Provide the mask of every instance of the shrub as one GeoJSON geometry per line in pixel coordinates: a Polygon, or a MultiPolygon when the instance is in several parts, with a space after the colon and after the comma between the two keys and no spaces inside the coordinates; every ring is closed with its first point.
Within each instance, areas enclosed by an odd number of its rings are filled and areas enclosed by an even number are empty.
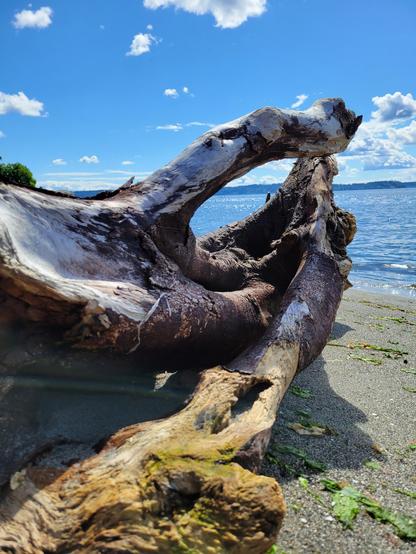
{"type": "Polygon", "coordinates": [[[31,187],[36,187],[36,181],[33,176],[32,172],[24,165],[19,163],[9,164],[0,164],[0,182],[7,184],[11,184],[20,186],[31,187]]]}

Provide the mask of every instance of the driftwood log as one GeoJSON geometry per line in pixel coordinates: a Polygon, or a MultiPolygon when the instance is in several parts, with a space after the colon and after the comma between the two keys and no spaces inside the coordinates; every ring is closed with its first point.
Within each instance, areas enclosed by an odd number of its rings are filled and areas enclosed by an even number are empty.
{"type": "Polygon", "coordinates": [[[139,367],[203,370],[198,385],[186,407],[170,417],[126,427],[108,439],[95,456],[61,469],[33,459],[11,477],[0,498],[0,551],[20,553],[61,552],[213,552],[264,553],[273,545],[286,509],[277,481],[255,474],[266,449],[279,404],[293,377],[322,351],[330,332],[351,265],[345,249],[355,233],[355,218],[334,205],[331,185],[337,169],[331,154],[344,150],[361,122],[338,98],[318,101],[305,113],[266,108],[207,132],[174,161],[144,181],[92,199],[80,199],[0,184],[0,300],[2,325],[36,327],[53,341],[64,341],[72,347],[115,352],[135,358],[139,367]],[[293,157],[299,158],[281,189],[250,217],[198,239],[190,228],[191,217],[201,204],[231,180],[268,161],[293,157]]]}

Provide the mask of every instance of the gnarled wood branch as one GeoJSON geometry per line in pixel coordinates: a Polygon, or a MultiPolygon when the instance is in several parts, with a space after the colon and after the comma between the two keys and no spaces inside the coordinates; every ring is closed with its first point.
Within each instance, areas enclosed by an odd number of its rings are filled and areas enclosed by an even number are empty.
{"type": "Polygon", "coordinates": [[[171,164],[142,182],[101,200],[81,200],[1,186],[0,223],[0,288],[9,320],[30,321],[46,331],[54,323],[57,336],[85,348],[112,348],[156,367],[213,367],[203,372],[191,400],[180,412],[166,419],[131,426],[111,437],[96,456],[63,469],[54,466],[53,456],[34,460],[13,476],[0,502],[0,548],[6,552],[216,552],[263,553],[273,544],[286,508],[278,484],[272,479],[254,474],[265,451],[280,400],[294,375],[318,355],[327,340],[351,265],[344,249],[355,233],[354,217],[334,207],[331,186],[337,163],[328,155],[345,148],[361,121],[338,100],[325,100],[302,113],[266,108],[206,134],[171,164]],[[300,157],[281,190],[252,216],[200,239],[195,238],[188,224],[196,208],[229,180],[266,161],[285,157],[300,157]]]}

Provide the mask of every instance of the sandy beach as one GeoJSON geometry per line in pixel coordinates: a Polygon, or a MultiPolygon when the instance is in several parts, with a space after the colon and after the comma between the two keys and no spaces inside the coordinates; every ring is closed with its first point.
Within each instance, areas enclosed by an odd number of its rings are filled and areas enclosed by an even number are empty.
{"type": "Polygon", "coordinates": [[[276,477],[282,487],[289,508],[278,542],[277,553],[353,553],[358,554],[404,552],[414,552],[414,543],[403,541],[396,535],[392,525],[376,521],[362,509],[349,530],[334,518],[331,493],[323,490],[321,480],[325,478],[348,483],[360,492],[377,501],[383,506],[416,519],[416,499],[402,493],[416,491],[416,451],[409,446],[416,441],[416,300],[397,296],[367,293],[353,289],[346,292],[337,316],[331,339],[320,357],[297,377],[282,404],[273,434],[268,457],[263,466],[263,473],[276,477]],[[288,427],[300,422],[312,422],[328,429],[328,434],[318,437],[299,434],[288,427]],[[312,465],[322,463],[321,471],[309,468],[292,447],[302,450],[312,465]],[[309,483],[299,480],[299,475],[304,475],[309,483]],[[397,351],[388,352],[371,347],[397,351]]]}
{"type": "MultiPolygon", "coordinates": [[[[262,472],[277,479],[282,486],[288,509],[276,550],[278,554],[325,553],[367,554],[372,553],[414,552],[414,544],[399,539],[392,525],[375,521],[362,509],[349,530],[334,518],[331,494],[323,490],[321,480],[325,478],[348,483],[361,493],[377,501],[384,507],[416,518],[416,500],[402,492],[416,492],[416,451],[409,446],[416,441],[416,300],[390,295],[377,295],[352,289],[345,293],[330,340],[320,357],[295,379],[282,404],[262,472]],[[312,424],[329,434],[318,436],[300,435],[289,427],[301,423],[308,430],[312,424]],[[299,476],[306,478],[301,484],[299,476]]],[[[2,407],[0,441],[2,460],[0,467],[0,482],[7,481],[11,473],[38,449],[63,439],[62,460],[73,458],[75,451],[79,459],[93,455],[92,446],[119,428],[145,419],[162,417],[178,409],[192,389],[181,384],[181,371],[169,381],[169,387],[154,391],[150,376],[138,377],[136,369],[111,359],[100,364],[81,355],[83,364],[49,356],[44,363],[40,357],[35,369],[30,361],[25,365],[25,352],[18,346],[2,362],[14,362],[23,367],[12,377],[0,360],[2,407]],[[114,363],[118,367],[118,375],[114,376],[114,363]]]]}

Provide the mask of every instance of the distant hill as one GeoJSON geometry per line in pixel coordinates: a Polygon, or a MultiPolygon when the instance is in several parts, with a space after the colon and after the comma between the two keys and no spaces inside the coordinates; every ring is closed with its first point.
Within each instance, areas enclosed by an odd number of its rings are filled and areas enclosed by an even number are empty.
{"type": "MultiPolygon", "coordinates": [[[[393,189],[416,188],[416,182],[384,181],[378,181],[374,182],[359,183],[345,184],[334,184],[333,187],[334,191],[370,190],[376,189],[393,189]]],[[[265,195],[268,193],[274,193],[281,186],[281,182],[274,184],[256,184],[240,186],[230,186],[222,189],[216,194],[221,195],[229,195],[260,194],[265,195]]],[[[98,190],[96,191],[74,191],[73,194],[78,197],[83,198],[93,196],[106,191],[98,190]]]]}

